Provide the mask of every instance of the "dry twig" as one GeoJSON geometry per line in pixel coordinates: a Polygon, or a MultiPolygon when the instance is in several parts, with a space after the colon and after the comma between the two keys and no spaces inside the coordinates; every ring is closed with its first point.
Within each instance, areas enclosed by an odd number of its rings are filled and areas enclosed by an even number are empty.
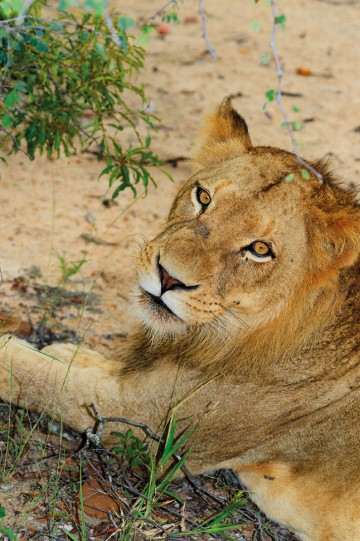
{"type": "MultiPolygon", "coordinates": [[[[86,441],[85,448],[88,448],[92,444],[98,447],[102,447],[101,439],[106,423],[123,423],[140,429],[151,439],[161,444],[165,444],[165,441],[154,433],[148,425],[135,421],[120,417],[119,418],[115,417],[103,418],[99,413],[92,402],[89,406],[91,409],[97,422],[95,429],[89,428],[86,431],[86,441]]],[[[198,483],[185,464],[183,463],[181,468],[186,478],[193,488],[201,494],[207,496],[218,503],[223,504],[226,500],[226,498],[214,495],[198,483]]],[[[182,459],[181,455],[174,453],[173,457],[179,464],[182,459]]]]}
{"type": "Polygon", "coordinates": [[[316,171],[311,165],[304,161],[300,154],[297,142],[291,127],[291,124],[282,103],[282,83],[283,71],[280,62],[276,44],[276,37],[278,22],[278,15],[275,0],[270,0],[270,2],[273,18],[273,25],[270,45],[275,63],[276,67],[277,81],[276,102],[283,118],[291,139],[295,155],[296,155],[298,162],[316,176],[321,183],[323,182],[323,178],[321,174],[316,171]]]}
{"type": "Polygon", "coordinates": [[[202,22],[202,36],[206,44],[207,49],[214,60],[216,59],[216,54],[213,48],[207,35],[206,20],[205,12],[204,11],[203,0],[198,0],[199,10],[202,22]]]}
{"type": "Polygon", "coordinates": [[[173,6],[177,5],[178,1],[179,0],[169,0],[166,4],[151,16],[150,15],[149,20],[154,20],[158,17],[163,17],[166,13],[168,10],[170,6],[175,5],[173,6]]]}

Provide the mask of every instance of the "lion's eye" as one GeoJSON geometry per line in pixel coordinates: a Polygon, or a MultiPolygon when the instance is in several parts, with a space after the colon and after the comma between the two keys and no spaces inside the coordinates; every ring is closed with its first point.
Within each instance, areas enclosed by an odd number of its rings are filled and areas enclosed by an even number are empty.
{"type": "Polygon", "coordinates": [[[261,241],[254,241],[249,247],[249,249],[253,254],[257,256],[264,257],[272,254],[271,250],[268,245],[261,241]]]}
{"type": "Polygon", "coordinates": [[[257,240],[253,242],[241,250],[241,255],[246,258],[246,260],[250,259],[256,262],[265,262],[271,259],[275,258],[274,252],[272,250],[271,246],[265,242],[257,240]]]}
{"type": "Polygon", "coordinates": [[[197,188],[196,192],[196,196],[197,200],[200,204],[204,206],[208,206],[210,204],[211,200],[210,194],[208,192],[201,188],[197,188]]]}

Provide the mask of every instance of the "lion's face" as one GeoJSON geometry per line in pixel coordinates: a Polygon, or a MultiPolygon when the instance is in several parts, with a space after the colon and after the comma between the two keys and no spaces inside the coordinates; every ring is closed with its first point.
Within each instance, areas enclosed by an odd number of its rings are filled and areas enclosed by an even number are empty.
{"type": "Polygon", "coordinates": [[[314,261],[326,260],[326,253],[320,258],[318,251],[328,252],[325,236],[321,239],[311,206],[312,193],[321,187],[317,179],[305,180],[295,156],[276,149],[261,147],[243,149],[238,145],[238,155],[226,157],[216,165],[212,162],[189,180],[180,190],[172,207],[166,227],[161,234],[142,248],[138,269],[137,312],[143,322],[157,333],[180,333],[199,327],[214,327],[236,333],[258,327],[281,312],[303,288],[308,288],[314,271],[314,261]],[[291,183],[283,180],[291,173],[296,174],[291,183]]]}
{"type": "Polygon", "coordinates": [[[225,324],[236,328],[257,325],[274,314],[282,305],[301,278],[308,255],[306,247],[306,234],[302,211],[292,186],[285,182],[266,190],[271,181],[276,181],[259,162],[258,156],[244,156],[224,163],[218,167],[203,171],[190,179],[180,191],[171,210],[166,230],[142,248],[138,271],[140,294],[138,300],[143,320],[152,327],[179,331],[212,323],[225,324]]]}

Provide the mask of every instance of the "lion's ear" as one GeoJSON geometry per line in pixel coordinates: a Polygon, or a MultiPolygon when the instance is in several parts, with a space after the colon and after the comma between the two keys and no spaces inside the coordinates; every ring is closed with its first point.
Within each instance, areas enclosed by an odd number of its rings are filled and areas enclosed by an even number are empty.
{"type": "Polygon", "coordinates": [[[360,208],[347,209],[343,209],[328,213],[318,209],[314,218],[312,231],[308,231],[312,237],[312,256],[314,267],[323,274],[325,279],[338,274],[339,270],[352,265],[360,256],[360,208]]]}
{"type": "Polygon", "coordinates": [[[225,98],[219,107],[205,119],[205,123],[200,141],[195,148],[192,159],[194,168],[205,167],[217,164],[240,155],[251,148],[251,142],[246,122],[232,107],[231,98],[225,98]]]}
{"type": "Polygon", "coordinates": [[[328,216],[326,223],[328,238],[337,256],[341,258],[343,266],[350,266],[360,255],[360,210],[358,209],[351,211],[347,210],[341,210],[332,215],[328,216]]]}

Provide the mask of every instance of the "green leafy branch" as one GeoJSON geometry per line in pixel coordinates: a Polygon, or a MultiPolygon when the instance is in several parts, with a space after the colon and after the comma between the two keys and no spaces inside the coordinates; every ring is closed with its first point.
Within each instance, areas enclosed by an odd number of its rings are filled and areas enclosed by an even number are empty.
{"type": "MultiPolygon", "coordinates": [[[[155,183],[151,170],[152,166],[160,167],[163,163],[150,147],[151,137],[141,135],[140,124],[149,131],[156,129],[158,118],[146,111],[147,101],[143,85],[137,83],[135,77],[144,66],[144,50],[128,32],[135,22],[127,17],[114,17],[110,20],[107,11],[97,10],[79,15],[64,11],[55,19],[41,18],[41,0],[36,0],[31,6],[29,12],[19,18],[12,10],[11,17],[0,21],[0,132],[0,149],[8,149],[11,141],[10,152],[23,151],[33,160],[37,154],[59,157],[63,152],[66,156],[95,147],[99,158],[105,159],[106,165],[100,175],[108,175],[115,199],[124,188],[130,188],[136,196],[138,184],[142,185],[146,191],[150,182],[155,183]]],[[[5,15],[0,9],[0,17],[5,15]]]]}

